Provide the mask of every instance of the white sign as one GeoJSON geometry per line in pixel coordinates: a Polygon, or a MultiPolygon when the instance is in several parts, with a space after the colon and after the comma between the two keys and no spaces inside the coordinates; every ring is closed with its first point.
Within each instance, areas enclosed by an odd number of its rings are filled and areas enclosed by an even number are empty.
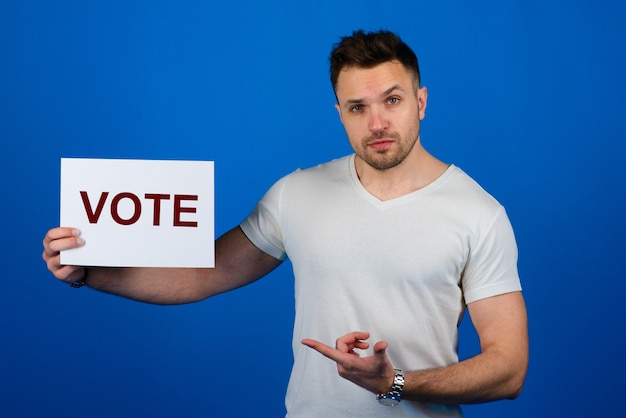
{"type": "Polygon", "coordinates": [[[85,243],[83,247],[61,252],[61,263],[69,265],[123,267],[185,267],[214,268],[214,164],[210,161],[173,161],[61,158],[61,226],[74,227],[80,230],[85,243]]]}

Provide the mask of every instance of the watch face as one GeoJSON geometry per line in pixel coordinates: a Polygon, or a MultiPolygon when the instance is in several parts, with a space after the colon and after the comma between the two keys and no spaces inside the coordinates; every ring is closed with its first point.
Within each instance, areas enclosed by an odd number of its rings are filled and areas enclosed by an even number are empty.
{"type": "Polygon", "coordinates": [[[382,397],[378,399],[379,403],[386,406],[395,406],[399,404],[401,402],[397,399],[393,398],[382,397]]]}

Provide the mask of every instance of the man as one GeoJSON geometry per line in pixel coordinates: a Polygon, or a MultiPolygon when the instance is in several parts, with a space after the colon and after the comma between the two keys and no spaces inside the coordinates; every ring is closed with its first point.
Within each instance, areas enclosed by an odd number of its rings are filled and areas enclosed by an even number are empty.
{"type": "Polygon", "coordinates": [[[59,252],[84,245],[78,231],[71,228],[50,229],[44,240],[44,258],[56,278],[76,286],[85,283],[94,288],[133,299],[159,304],[191,303],[239,287],[266,275],[289,256],[294,268],[296,308],[293,345],[295,361],[286,397],[288,417],[384,417],[462,417],[459,405],[515,397],[520,393],[527,369],[528,353],[526,313],[517,271],[517,250],[512,230],[504,209],[457,167],[439,161],[425,150],[420,141],[420,124],[426,114],[427,90],[421,86],[417,59],[412,50],[393,33],[383,31],[372,33],[357,32],[340,40],[331,54],[331,80],[337,99],[336,107],[355,154],[306,170],[299,170],[276,182],[244,222],[216,240],[215,269],[88,268],[59,265],[59,252]],[[481,352],[468,360],[457,361],[457,328],[466,307],[480,338],[481,352]]]}

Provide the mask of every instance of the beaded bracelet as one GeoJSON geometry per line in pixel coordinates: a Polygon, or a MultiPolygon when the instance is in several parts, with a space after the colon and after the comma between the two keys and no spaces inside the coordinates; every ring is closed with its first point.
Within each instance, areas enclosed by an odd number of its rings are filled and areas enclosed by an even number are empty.
{"type": "Polygon", "coordinates": [[[86,269],[85,268],[85,273],[83,277],[79,280],[77,281],[69,282],[68,285],[74,288],[80,288],[86,284],[85,282],[87,275],[88,270],[86,269]]]}

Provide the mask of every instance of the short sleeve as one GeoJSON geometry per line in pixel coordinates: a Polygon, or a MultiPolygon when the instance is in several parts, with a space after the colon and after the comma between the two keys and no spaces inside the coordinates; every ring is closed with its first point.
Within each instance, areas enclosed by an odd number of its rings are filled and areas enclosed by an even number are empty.
{"type": "Polygon", "coordinates": [[[264,252],[280,260],[285,260],[287,257],[283,243],[283,237],[280,225],[280,204],[283,190],[289,176],[283,178],[274,184],[257,204],[254,209],[240,225],[241,229],[250,241],[258,248],[264,252]]]}
{"type": "Polygon", "coordinates": [[[513,230],[504,208],[500,206],[491,223],[478,231],[470,243],[469,257],[461,280],[466,304],[489,297],[521,290],[521,285],[517,268],[518,252],[513,230]]]}

